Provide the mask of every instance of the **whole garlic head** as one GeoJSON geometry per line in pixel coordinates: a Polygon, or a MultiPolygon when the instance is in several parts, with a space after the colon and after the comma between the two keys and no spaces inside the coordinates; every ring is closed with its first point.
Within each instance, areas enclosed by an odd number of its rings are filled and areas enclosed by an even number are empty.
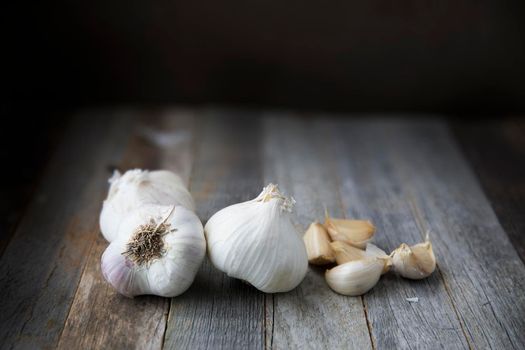
{"type": "Polygon", "coordinates": [[[120,293],[129,297],[146,294],[150,294],[168,297],[174,297],[184,292],[192,284],[205,255],[206,245],[201,222],[193,212],[181,206],[165,206],[148,204],[140,207],[126,216],[119,227],[118,237],[107,247],[102,256],[101,267],[104,278],[120,293]]]}
{"type": "Polygon", "coordinates": [[[244,280],[265,293],[285,292],[293,289],[302,281],[307,271],[308,261],[304,243],[290,220],[290,214],[295,201],[284,196],[278,189],[277,185],[270,184],[263,189],[259,196],[252,200],[227,207],[217,212],[210,218],[205,226],[205,233],[207,241],[209,257],[215,267],[232,277],[244,280]]]}
{"type": "Polygon", "coordinates": [[[436,267],[436,259],[432,247],[432,246],[427,233],[426,241],[409,247],[407,244],[403,243],[395,250],[391,254],[393,266],[394,270],[402,276],[411,279],[420,279],[428,277],[429,275],[433,273],[436,267]]]}
{"type": "Polygon", "coordinates": [[[144,204],[176,205],[180,205],[194,211],[194,203],[192,198],[179,176],[169,171],[164,170],[152,171],[136,169],[128,171],[122,175],[116,170],[113,175],[109,180],[110,186],[108,196],[104,202],[100,217],[100,226],[103,236],[110,242],[116,238],[119,227],[124,217],[129,213],[144,204]]]}

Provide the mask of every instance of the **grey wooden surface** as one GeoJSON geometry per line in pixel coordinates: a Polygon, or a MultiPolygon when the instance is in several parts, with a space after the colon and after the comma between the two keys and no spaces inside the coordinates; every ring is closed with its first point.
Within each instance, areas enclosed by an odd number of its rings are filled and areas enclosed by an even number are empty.
{"type": "Polygon", "coordinates": [[[104,348],[108,349],[149,348],[235,349],[240,348],[390,349],[525,348],[525,268],[445,122],[440,117],[411,119],[375,116],[360,117],[306,116],[290,113],[260,113],[231,110],[177,108],[158,111],[92,111],[77,115],[48,165],[34,197],[0,259],[0,348],[104,348]],[[345,297],[332,292],[323,280],[324,268],[310,268],[304,281],[291,293],[265,294],[240,281],[229,278],[205,261],[191,289],[172,300],[148,295],[131,299],[120,296],[103,281],[99,267],[101,254],[107,244],[99,233],[98,214],[107,189],[107,179],[115,167],[123,170],[134,167],[170,169],[182,175],[195,198],[198,215],[204,222],[216,211],[228,205],[255,197],[267,182],[277,182],[284,192],[297,199],[293,222],[301,234],[312,220],[322,220],[325,205],[334,216],[371,219],[377,227],[376,243],[389,252],[402,242],[412,244],[421,241],[429,228],[438,260],[437,272],[423,281],[409,281],[392,274],[384,275],[376,287],[362,297],[345,297]],[[408,303],[406,297],[419,297],[419,303],[408,303]]]}

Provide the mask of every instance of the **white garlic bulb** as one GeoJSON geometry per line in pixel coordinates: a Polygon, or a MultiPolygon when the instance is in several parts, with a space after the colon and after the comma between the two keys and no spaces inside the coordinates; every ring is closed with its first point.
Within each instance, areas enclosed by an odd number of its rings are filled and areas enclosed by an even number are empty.
{"type": "Polygon", "coordinates": [[[116,238],[120,223],[127,214],[144,204],[176,205],[180,205],[194,211],[194,203],[192,198],[179,176],[169,171],[164,170],[154,171],[150,171],[135,169],[127,171],[122,176],[117,170],[109,180],[110,186],[108,196],[104,202],[100,217],[100,226],[103,236],[110,242],[116,238]]]}
{"type": "Polygon", "coordinates": [[[205,226],[205,233],[207,241],[209,257],[215,267],[232,277],[244,280],[265,293],[285,292],[293,289],[302,281],[307,271],[308,263],[307,255],[304,243],[290,220],[290,214],[295,201],[284,196],[278,189],[277,185],[269,184],[263,190],[259,196],[252,200],[227,207],[219,211],[211,217],[205,226]]]}
{"type": "Polygon", "coordinates": [[[331,289],[340,294],[351,296],[358,296],[364,294],[376,285],[379,280],[385,265],[385,264],[382,258],[368,257],[363,259],[350,261],[326,271],[325,278],[331,289]]]}
{"type": "Polygon", "coordinates": [[[404,243],[391,253],[392,261],[394,270],[402,276],[411,279],[420,279],[428,277],[429,275],[433,273],[436,267],[436,260],[428,234],[427,234],[425,242],[410,246],[404,243]]]}
{"type": "Polygon", "coordinates": [[[150,294],[168,297],[176,296],[182,293],[192,284],[205,255],[206,245],[201,222],[193,212],[181,206],[165,206],[148,204],[140,207],[126,216],[120,225],[117,238],[108,246],[102,256],[101,268],[104,278],[120,293],[129,297],[145,294],[150,294]]]}

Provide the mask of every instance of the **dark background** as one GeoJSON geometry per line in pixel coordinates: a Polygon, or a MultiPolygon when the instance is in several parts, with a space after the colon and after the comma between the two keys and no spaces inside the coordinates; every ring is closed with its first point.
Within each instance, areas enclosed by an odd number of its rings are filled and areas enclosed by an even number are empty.
{"type": "Polygon", "coordinates": [[[502,117],[521,115],[525,110],[525,0],[359,1],[334,1],[230,0],[156,1],[120,0],[62,1],[17,1],[2,5],[2,124],[0,135],[0,159],[4,170],[1,177],[0,242],[14,229],[48,159],[59,142],[71,115],[85,108],[131,106],[151,109],[173,104],[229,106],[254,109],[273,108],[306,111],[334,111],[343,116],[353,113],[393,113],[413,116],[440,113],[460,122],[451,122],[452,130],[486,186],[503,208],[521,208],[524,196],[508,195],[502,188],[514,193],[519,186],[499,186],[500,182],[509,184],[520,183],[525,165],[524,147],[508,142],[509,123],[493,121],[502,117]],[[509,205],[507,198],[519,198],[509,205]]]}
{"type": "Polygon", "coordinates": [[[8,111],[12,114],[35,105],[36,110],[51,114],[64,109],[74,109],[85,106],[139,105],[207,103],[256,107],[280,107],[305,110],[435,112],[479,115],[521,112],[525,109],[525,2],[520,0],[362,1],[265,0],[121,1],[94,0],[90,1],[44,1],[32,3],[21,1],[8,5],[4,12],[5,35],[3,55],[9,61],[4,67],[8,111]]]}

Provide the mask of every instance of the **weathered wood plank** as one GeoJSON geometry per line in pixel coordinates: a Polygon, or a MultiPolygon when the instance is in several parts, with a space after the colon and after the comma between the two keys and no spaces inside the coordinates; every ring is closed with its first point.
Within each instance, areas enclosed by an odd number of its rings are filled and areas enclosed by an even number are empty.
{"type": "Polygon", "coordinates": [[[477,123],[467,122],[455,122],[451,123],[453,133],[457,141],[476,174],[500,222],[523,261],[525,262],[525,146],[525,119],[510,118],[502,120],[488,120],[477,123]]]}
{"type": "Polygon", "coordinates": [[[17,226],[24,214],[31,199],[39,184],[46,166],[58,143],[62,138],[66,123],[60,118],[56,119],[45,114],[31,120],[31,127],[28,127],[27,117],[16,119],[9,115],[10,120],[9,127],[4,127],[0,133],[0,163],[4,165],[7,170],[2,173],[2,180],[0,184],[0,238],[0,257],[15,231],[17,226]],[[16,145],[16,152],[13,146],[16,145]]]}
{"type": "MultiPolygon", "coordinates": [[[[266,183],[271,182],[278,183],[282,190],[296,199],[294,223],[301,235],[313,220],[323,222],[324,206],[335,216],[343,216],[337,179],[334,175],[334,160],[328,153],[326,142],[330,135],[319,131],[318,124],[311,120],[294,118],[284,115],[270,115],[265,121],[264,132],[265,158],[264,178],[266,183]]],[[[269,313],[273,313],[273,326],[267,329],[267,347],[279,349],[295,348],[330,349],[342,348],[371,349],[372,345],[361,298],[352,298],[339,295],[331,291],[324,279],[325,268],[311,266],[304,281],[294,290],[288,293],[269,295],[268,299],[273,297],[273,303],[267,303],[269,313]]]]}
{"type": "Polygon", "coordinates": [[[394,346],[431,348],[440,347],[449,348],[470,346],[476,348],[523,348],[525,344],[525,294],[524,290],[525,268],[498,222],[475,177],[463,159],[444,124],[436,121],[375,120],[377,121],[338,123],[335,127],[335,154],[345,155],[348,160],[339,162],[338,173],[342,180],[343,200],[349,216],[370,215],[378,227],[377,242],[386,249],[393,249],[401,240],[411,244],[421,240],[425,231],[430,228],[438,263],[438,270],[431,278],[418,282],[402,280],[393,276],[385,278],[365,299],[372,324],[372,333],[378,347],[390,348],[394,346]],[[421,297],[418,304],[409,304],[403,298],[414,296],[421,297]],[[452,306],[458,315],[462,328],[456,322],[452,306]],[[469,344],[463,342],[462,333],[466,335],[469,344]],[[447,300],[446,293],[450,296],[453,305],[447,300]]]}
{"type": "Polygon", "coordinates": [[[1,348],[50,348],[56,345],[74,295],[98,221],[99,204],[105,191],[107,174],[106,166],[120,157],[125,144],[128,128],[123,118],[108,118],[100,113],[78,116],[73,122],[48,166],[38,190],[15,234],[5,251],[0,262],[0,340],[1,348]]]}
{"type": "MultiPolygon", "coordinates": [[[[400,188],[404,183],[404,179],[395,174],[396,160],[389,156],[389,145],[384,142],[384,136],[391,128],[390,124],[358,122],[338,122],[333,130],[333,148],[331,153],[338,159],[336,173],[341,182],[341,193],[346,216],[350,218],[367,218],[372,220],[377,228],[375,241],[378,246],[390,252],[403,242],[413,244],[422,241],[423,234],[420,230],[409,201],[401,195],[400,188]]],[[[438,347],[451,349],[469,347],[439,272],[426,279],[418,282],[401,279],[391,274],[385,275],[374,289],[363,297],[371,324],[372,335],[378,348],[411,347],[429,348],[438,347]],[[406,301],[406,297],[419,297],[419,303],[413,304],[406,301]]],[[[399,121],[392,121],[393,126],[399,121]]]]}
{"type": "MultiPolygon", "coordinates": [[[[242,348],[259,349],[264,347],[264,294],[239,280],[232,279],[214,268],[207,259],[198,274],[194,283],[187,292],[171,301],[171,309],[165,338],[164,347],[170,349],[238,349],[242,348]]],[[[191,178],[191,191],[196,201],[197,212],[203,223],[218,210],[228,205],[254,198],[262,188],[260,157],[260,142],[259,121],[241,112],[229,113],[225,112],[218,120],[216,113],[208,113],[199,122],[199,132],[194,171],[191,178]]]]}
{"type": "MultiPolygon", "coordinates": [[[[89,259],[84,271],[59,344],[60,349],[95,349],[102,348],[115,349],[119,348],[160,349],[162,345],[169,307],[169,299],[153,296],[142,296],[131,299],[119,295],[103,278],[100,269],[100,257],[108,244],[97,229],[96,243],[89,253],[89,259]]],[[[179,174],[187,181],[192,164],[191,146],[193,126],[193,116],[185,111],[174,110],[169,113],[144,113],[139,123],[133,130],[133,136],[119,167],[125,170],[132,168],[163,169],[171,170],[179,174]]]]}

